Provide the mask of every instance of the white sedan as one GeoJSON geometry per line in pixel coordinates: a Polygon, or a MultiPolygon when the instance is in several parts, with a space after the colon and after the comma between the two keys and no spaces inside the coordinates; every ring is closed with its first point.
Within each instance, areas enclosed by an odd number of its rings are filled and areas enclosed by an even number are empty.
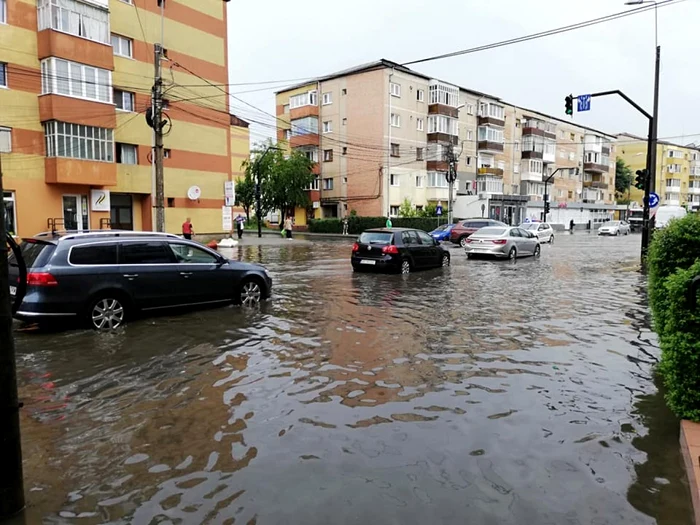
{"type": "Polygon", "coordinates": [[[628,235],[630,232],[630,224],[626,221],[609,221],[600,226],[598,230],[598,235],[613,235],[611,236],[628,235]]]}
{"type": "Polygon", "coordinates": [[[538,239],[540,243],[546,242],[550,244],[554,242],[554,231],[550,224],[546,223],[538,222],[532,223],[525,223],[520,225],[519,228],[529,231],[535,235],[538,239]]]}

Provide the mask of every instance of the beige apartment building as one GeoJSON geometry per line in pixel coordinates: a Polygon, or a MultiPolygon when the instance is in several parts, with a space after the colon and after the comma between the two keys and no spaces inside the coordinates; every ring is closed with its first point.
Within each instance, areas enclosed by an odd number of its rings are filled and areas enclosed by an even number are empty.
{"type": "Polygon", "coordinates": [[[450,148],[459,156],[454,197],[467,202],[476,213],[487,214],[515,223],[534,213],[529,208],[543,207],[545,180],[556,171],[547,188],[552,208],[579,202],[589,208],[611,208],[614,201],[614,149],[610,135],[507,103],[497,97],[462,87],[422,74],[390,61],[382,60],[336,73],[277,93],[278,141],[287,147],[304,151],[316,164],[316,179],[309,190],[311,205],[308,210],[295,210],[296,223],[302,227],[309,218],[342,217],[354,211],[362,216],[397,216],[402,203],[408,201],[417,209],[440,202],[446,208],[449,199],[446,154],[450,148]]]}

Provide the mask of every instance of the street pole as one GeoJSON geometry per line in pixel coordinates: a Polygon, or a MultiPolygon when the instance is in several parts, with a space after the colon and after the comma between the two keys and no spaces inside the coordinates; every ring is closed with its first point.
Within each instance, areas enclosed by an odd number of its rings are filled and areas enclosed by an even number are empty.
{"type": "Polygon", "coordinates": [[[447,149],[446,155],[446,159],[448,163],[448,169],[446,176],[448,183],[448,211],[447,224],[453,224],[453,199],[454,183],[457,177],[456,164],[457,159],[454,152],[454,147],[452,143],[450,143],[447,149]]]}
{"type": "MultiPolygon", "coordinates": [[[[18,396],[14,340],[12,330],[11,298],[9,294],[9,273],[6,229],[4,207],[0,214],[0,521],[21,511],[25,507],[19,416],[20,405],[18,396]]],[[[0,196],[3,192],[1,159],[0,161],[0,196]]]]}
{"type": "Polygon", "coordinates": [[[152,104],[153,126],[155,137],[154,159],[155,171],[155,199],[156,219],[156,231],[161,232],[165,232],[164,174],[163,139],[162,104],[162,90],[161,61],[163,54],[162,44],[155,43],[154,46],[154,84],[152,92],[152,104]]]}

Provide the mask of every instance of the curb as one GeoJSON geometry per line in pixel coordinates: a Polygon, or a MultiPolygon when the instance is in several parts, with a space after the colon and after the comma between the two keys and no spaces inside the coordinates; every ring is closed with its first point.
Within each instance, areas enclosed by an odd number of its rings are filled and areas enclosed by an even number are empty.
{"type": "Polygon", "coordinates": [[[686,420],[682,420],[680,431],[680,444],[692,499],[695,521],[696,525],[700,525],[700,486],[698,483],[700,480],[700,424],[686,420]]]}

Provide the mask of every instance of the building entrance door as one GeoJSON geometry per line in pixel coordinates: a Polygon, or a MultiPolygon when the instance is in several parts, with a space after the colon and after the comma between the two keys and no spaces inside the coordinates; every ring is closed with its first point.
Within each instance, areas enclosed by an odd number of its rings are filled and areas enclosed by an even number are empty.
{"type": "Polygon", "coordinates": [[[129,230],[133,230],[133,196],[126,194],[116,194],[112,193],[110,196],[110,225],[112,229],[129,230]]]}
{"type": "Polygon", "coordinates": [[[89,219],[88,200],[86,195],[63,195],[63,216],[64,226],[64,230],[81,231],[89,229],[89,219]]]}

